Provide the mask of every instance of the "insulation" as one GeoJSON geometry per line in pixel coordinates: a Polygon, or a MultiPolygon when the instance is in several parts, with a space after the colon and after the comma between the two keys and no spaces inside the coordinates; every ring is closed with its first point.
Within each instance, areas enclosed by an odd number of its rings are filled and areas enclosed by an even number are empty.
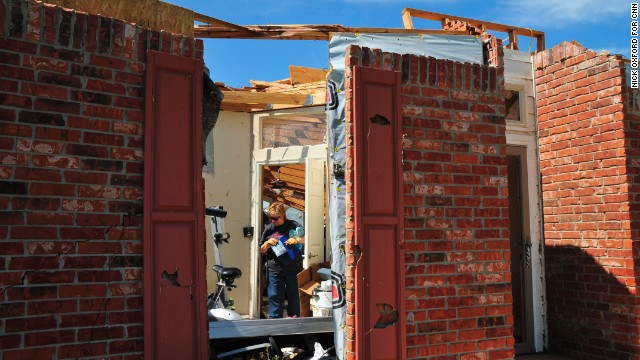
{"type": "MultiPolygon", "coordinates": [[[[208,67],[204,66],[203,77],[203,88],[202,111],[202,137],[201,141],[202,151],[202,163],[203,167],[208,165],[206,147],[207,139],[217,122],[220,110],[221,110],[221,103],[224,97],[224,95],[210,78],[210,75],[208,67]]],[[[213,161],[213,156],[210,157],[213,161]]]]}

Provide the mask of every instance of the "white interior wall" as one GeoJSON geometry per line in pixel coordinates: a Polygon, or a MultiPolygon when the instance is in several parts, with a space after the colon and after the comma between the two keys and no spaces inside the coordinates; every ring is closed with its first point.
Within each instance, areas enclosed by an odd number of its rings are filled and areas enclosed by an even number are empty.
{"type": "MultiPolygon", "coordinates": [[[[203,173],[203,177],[205,181],[205,207],[222,205],[228,213],[224,223],[226,232],[232,234],[229,243],[222,243],[223,266],[239,268],[242,272],[242,277],[235,282],[236,287],[229,294],[235,301],[236,311],[243,315],[249,313],[251,263],[249,256],[252,237],[244,238],[243,233],[243,227],[251,226],[251,152],[252,148],[251,129],[251,119],[248,113],[221,111],[213,131],[213,147],[210,140],[206,151],[213,149],[213,156],[207,156],[213,160],[213,165],[209,164],[203,173]]],[[[215,264],[212,245],[210,223],[208,216],[206,220],[207,260],[207,286],[209,294],[215,290],[216,275],[210,268],[215,264]]]]}

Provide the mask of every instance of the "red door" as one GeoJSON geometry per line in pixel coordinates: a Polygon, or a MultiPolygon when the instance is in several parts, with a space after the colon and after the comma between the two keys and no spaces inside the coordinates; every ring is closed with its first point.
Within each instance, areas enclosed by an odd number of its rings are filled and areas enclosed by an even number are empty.
{"type": "Polygon", "coordinates": [[[401,248],[403,231],[402,176],[402,122],[400,110],[401,102],[401,90],[400,73],[392,71],[355,67],[353,84],[354,138],[354,212],[355,242],[362,254],[356,267],[356,355],[358,359],[376,360],[381,359],[405,359],[405,337],[403,305],[404,273],[404,256],[401,248]]]}
{"type": "Polygon", "coordinates": [[[156,52],[149,52],[147,67],[145,130],[144,213],[144,327],[145,359],[206,359],[208,339],[206,326],[205,249],[204,237],[200,139],[201,125],[202,61],[156,52]]]}

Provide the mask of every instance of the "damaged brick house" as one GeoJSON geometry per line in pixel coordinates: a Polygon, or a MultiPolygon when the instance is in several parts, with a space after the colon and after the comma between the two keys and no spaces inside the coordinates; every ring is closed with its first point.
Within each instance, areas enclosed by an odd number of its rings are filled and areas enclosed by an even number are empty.
{"type": "MultiPolygon", "coordinates": [[[[344,358],[393,358],[510,359],[520,352],[554,351],[583,359],[634,359],[640,357],[637,284],[640,255],[638,248],[638,124],[640,112],[637,91],[628,87],[623,58],[594,52],[568,42],[531,54],[517,51],[517,36],[505,47],[492,36],[473,45],[480,23],[463,19],[443,23],[444,31],[432,35],[460,37],[480,50],[477,62],[454,61],[447,57],[398,53],[356,43],[344,47],[344,137],[330,138],[330,164],[343,165],[344,175],[330,165],[329,198],[343,198],[344,207],[326,216],[344,227],[345,283],[344,358]],[[378,304],[397,317],[388,327],[373,328],[380,316],[378,304]]],[[[200,141],[202,42],[182,29],[163,31],[148,22],[149,29],[121,20],[32,1],[8,0],[0,1],[0,209],[0,287],[0,353],[3,359],[42,358],[207,358],[208,337],[205,316],[204,208],[200,141]],[[162,272],[179,273],[180,286],[172,286],[162,272]]],[[[230,33],[258,31],[200,16],[230,33]]],[[[222,111],[214,135],[238,115],[222,111]]],[[[405,28],[395,31],[411,36],[410,17],[427,13],[405,12],[405,28]]],[[[248,210],[244,222],[252,221],[248,210]]]]}

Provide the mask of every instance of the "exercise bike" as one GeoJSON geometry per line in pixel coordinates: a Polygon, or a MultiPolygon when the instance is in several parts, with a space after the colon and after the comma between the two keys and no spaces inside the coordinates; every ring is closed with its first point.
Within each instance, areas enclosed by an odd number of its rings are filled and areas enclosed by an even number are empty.
{"type": "MultiPolygon", "coordinates": [[[[224,290],[230,291],[235,288],[234,281],[242,276],[241,270],[234,267],[226,267],[222,266],[222,250],[219,246],[224,242],[229,243],[230,234],[224,231],[224,227],[222,219],[226,218],[227,212],[220,207],[209,207],[205,209],[205,214],[211,217],[212,227],[211,227],[214,249],[214,256],[216,263],[212,268],[217,275],[216,290],[207,296],[207,316],[209,322],[216,321],[227,321],[242,320],[242,316],[233,310],[233,300],[224,295],[224,290]]],[[[210,358],[215,359],[222,359],[227,357],[269,348],[270,355],[277,355],[282,356],[279,347],[273,338],[269,337],[267,343],[261,339],[257,339],[248,344],[244,341],[241,346],[228,350],[222,353],[216,353],[212,343],[210,358]]]]}
{"type": "Polygon", "coordinates": [[[216,290],[207,297],[207,315],[209,321],[240,320],[243,318],[233,310],[233,299],[227,300],[224,294],[224,290],[230,291],[235,288],[234,281],[242,276],[241,270],[234,267],[226,267],[222,266],[222,258],[220,245],[224,242],[229,243],[230,234],[224,231],[222,219],[226,218],[227,212],[220,208],[210,207],[205,209],[205,214],[211,217],[212,222],[211,229],[213,235],[214,255],[216,263],[212,268],[217,275],[216,290]]]}
{"type": "Polygon", "coordinates": [[[239,320],[243,319],[238,313],[233,310],[233,300],[225,300],[222,295],[225,288],[230,291],[237,286],[232,284],[236,278],[241,277],[241,269],[230,267],[223,267],[219,265],[214,265],[212,269],[216,272],[218,280],[216,284],[217,286],[216,291],[208,296],[207,303],[208,317],[209,321],[239,320]]]}

